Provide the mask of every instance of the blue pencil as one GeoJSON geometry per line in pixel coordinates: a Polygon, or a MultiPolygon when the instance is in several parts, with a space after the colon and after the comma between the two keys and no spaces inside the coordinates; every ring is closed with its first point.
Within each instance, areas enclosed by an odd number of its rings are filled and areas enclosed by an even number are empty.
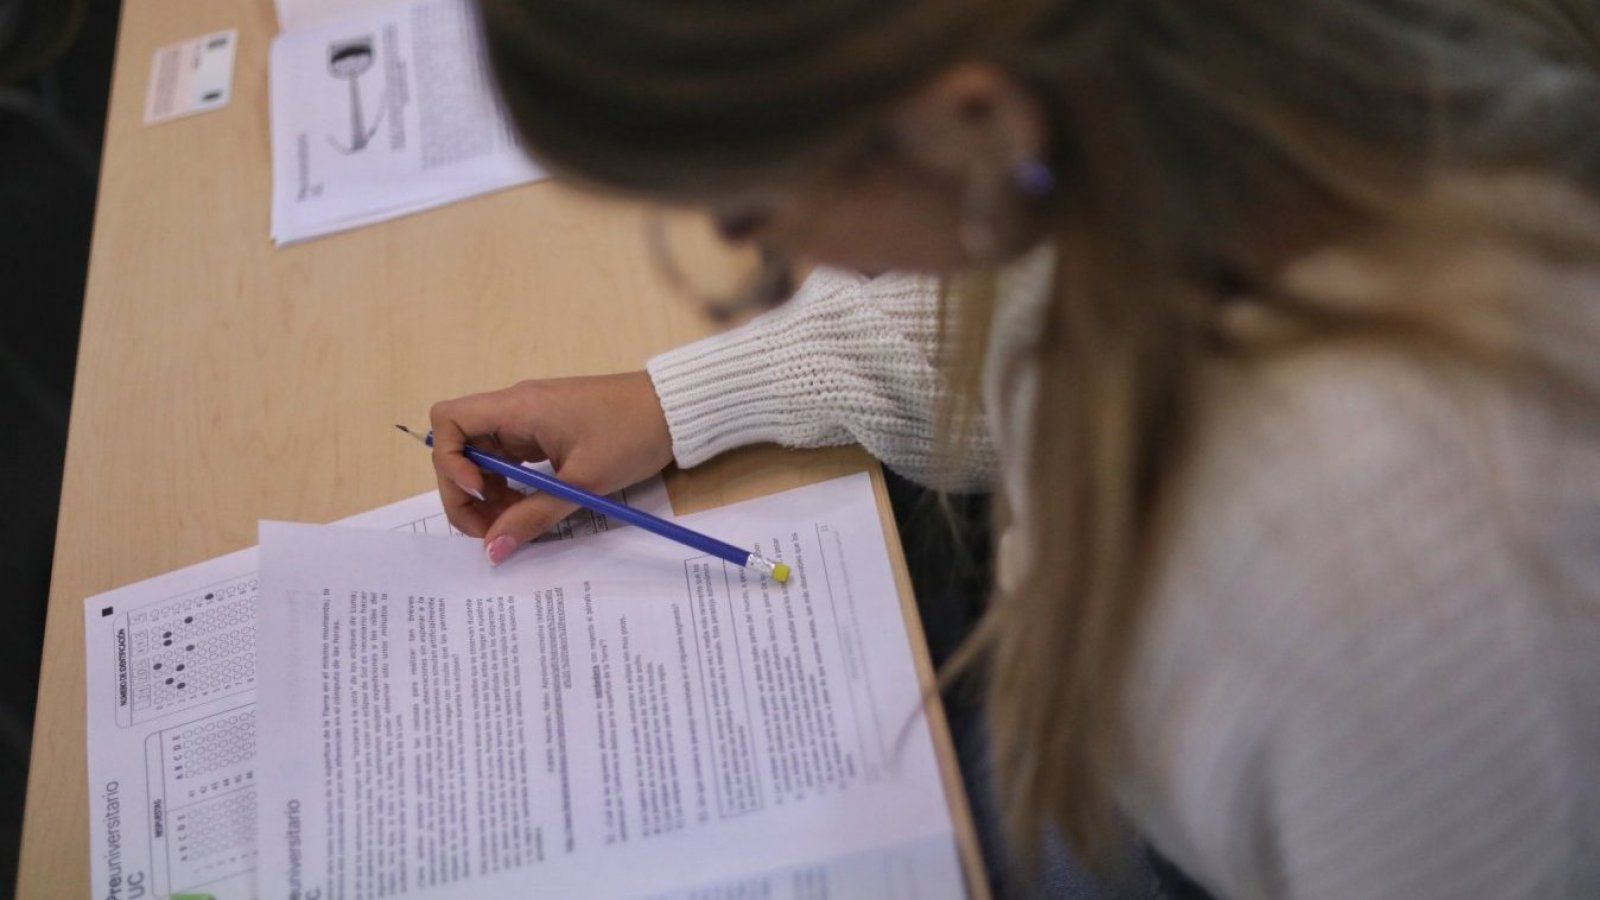
{"type": "MultiPolygon", "coordinates": [[[[788,581],[790,570],[786,564],[769,560],[761,555],[692,530],[563,481],[555,477],[469,446],[464,447],[464,456],[480,468],[579,505],[640,527],[651,532],[782,582],[788,581]]],[[[424,436],[401,425],[395,425],[397,429],[431,447],[434,439],[431,432],[424,436]]]]}

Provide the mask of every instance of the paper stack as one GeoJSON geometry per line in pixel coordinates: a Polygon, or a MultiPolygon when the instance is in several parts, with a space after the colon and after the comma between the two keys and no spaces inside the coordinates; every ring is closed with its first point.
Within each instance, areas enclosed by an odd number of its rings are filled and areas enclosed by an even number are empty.
{"type": "Polygon", "coordinates": [[[280,21],[284,28],[271,47],[270,95],[273,168],[272,237],[282,245],[392,218],[543,177],[543,172],[522,153],[490,82],[476,22],[465,0],[327,3],[313,14],[304,4],[280,0],[280,21]]]}

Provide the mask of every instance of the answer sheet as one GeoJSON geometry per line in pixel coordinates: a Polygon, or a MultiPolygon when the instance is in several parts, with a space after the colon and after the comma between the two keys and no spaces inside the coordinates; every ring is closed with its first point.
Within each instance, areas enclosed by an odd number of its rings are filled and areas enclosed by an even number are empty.
{"type": "Polygon", "coordinates": [[[275,663],[261,672],[259,780],[262,895],[269,898],[665,897],[920,900],[965,896],[951,816],[925,717],[911,648],[869,477],[861,474],[687,517],[679,522],[789,563],[793,578],[780,584],[636,528],[527,549],[495,569],[484,567],[477,547],[429,536],[281,523],[262,523],[260,652],[275,663]]]}
{"type": "Polygon", "coordinates": [[[467,0],[395,0],[378,8],[357,9],[348,16],[281,33],[272,43],[270,58],[270,106],[273,166],[272,236],[280,245],[394,217],[543,177],[542,171],[522,153],[491,85],[478,29],[467,0]]]}
{"type": "MultiPolygon", "coordinates": [[[[162,898],[184,893],[230,900],[256,899],[256,802],[258,786],[257,711],[257,548],[249,548],[85,600],[87,719],[92,881],[95,898],[162,898]]],[[[436,535],[452,534],[436,492],[430,492],[350,518],[345,525],[436,535]]],[[[660,477],[612,495],[622,501],[670,519],[670,502],[660,477]]],[[[604,532],[613,524],[603,516],[580,509],[543,540],[552,541],[604,532]]],[[[475,539],[460,544],[480,548],[475,539]]]]}

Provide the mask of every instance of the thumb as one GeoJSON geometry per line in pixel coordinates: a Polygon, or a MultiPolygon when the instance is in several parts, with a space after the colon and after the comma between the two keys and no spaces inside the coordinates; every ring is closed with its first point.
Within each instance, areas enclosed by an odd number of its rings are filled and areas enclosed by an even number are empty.
{"type": "Polygon", "coordinates": [[[578,507],[574,504],[542,492],[538,492],[520,500],[503,511],[487,530],[484,537],[486,554],[491,564],[498,565],[510,557],[516,550],[548,531],[578,507]]]}

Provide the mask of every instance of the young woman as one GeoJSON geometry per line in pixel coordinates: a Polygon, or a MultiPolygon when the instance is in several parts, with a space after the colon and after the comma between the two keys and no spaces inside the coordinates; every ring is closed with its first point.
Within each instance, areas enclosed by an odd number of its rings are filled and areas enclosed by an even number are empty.
{"type": "Polygon", "coordinates": [[[544,496],[518,501],[461,457],[462,441],[485,433],[579,483],[604,490],[747,443],[862,444],[904,475],[950,490],[996,488],[1005,521],[991,606],[970,647],[984,675],[1000,802],[1020,848],[1051,827],[1090,850],[1123,818],[1208,890],[1227,897],[1600,897],[1600,206],[1600,17],[1583,0],[696,0],[483,0],[494,71],[528,147],[551,168],[583,183],[707,211],[729,240],[758,242],[769,265],[746,298],[777,293],[785,255],[822,264],[788,304],[622,376],[529,383],[439,404],[432,413],[440,487],[452,519],[500,561],[567,511],[544,496]]]}

